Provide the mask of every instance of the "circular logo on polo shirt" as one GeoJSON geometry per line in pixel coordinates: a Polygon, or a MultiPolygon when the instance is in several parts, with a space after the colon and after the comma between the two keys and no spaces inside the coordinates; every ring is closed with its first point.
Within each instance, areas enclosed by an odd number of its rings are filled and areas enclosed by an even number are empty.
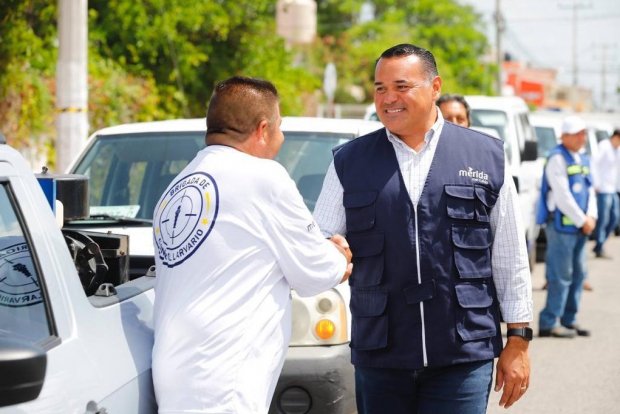
{"type": "Polygon", "coordinates": [[[572,192],[576,194],[581,192],[583,189],[583,185],[579,182],[575,182],[572,186],[572,192]]]}
{"type": "Polygon", "coordinates": [[[15,307],[23,307],[35,305],[42,302],[41,289],[34,268],[28,247],[25,242],[20,242],[12,245],[0,247],[0,306],[15,307]]]}
{"type": "Polygon", "coordinates": [[[160,258],[165,265],[171,268],[182,263],[194,254],[202,243],[206,240],[214,226],[217,217],[219,206],[219,195],[216,183],[211,175],[200,172],[196,172],[178,180],[167,191],[156,210],[155,221],[155,244],[160,258]]]}

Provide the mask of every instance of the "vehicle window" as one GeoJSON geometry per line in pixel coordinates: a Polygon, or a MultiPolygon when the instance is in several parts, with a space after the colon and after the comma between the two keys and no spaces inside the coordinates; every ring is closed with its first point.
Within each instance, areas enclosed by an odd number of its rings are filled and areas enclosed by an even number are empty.
{"type": "Polygon", "coordinates": [[[38,343],[48,338],[51,334],[39,275],[35,266],[30,247],[18,218],[19,214],[10,196],[10,189],[6,183],[0,183],[0,335],[5,335],[22,339],[31,343],[38,343]]]}
{"type": "Polygon", "coordinates": [[[152,219],[153,211],[156,203],[165,189],[172,180],[195,156],[204,146],[204,132],[197,131],[185,133],[155,133],[125,134],[101,137],[96,141],[82,161],[75,169],[75,173],[89,176],[90,204],[90,215],[103,214],[135,218],[152,219]]]}
{"type": "Polygon", "coordinates": [[[580,153],[584,153],[591,157],[592,155],[592,145],[593,141],[596,142],[595,140],[596,138],[595,133],[594,131],[590,129],[591,130],[587,130],[587,137],[585,146],[580,151],[580,153]]]}
{"type": "Polygon", "coordinates": [[[282,164],[296,184],[308,207],[312,212],[318,198],[328,167],[332,160],[332,149],[354,138],[353,134],[318,133],[310,132],[285,132],[285,140],[275,160],[282,164]]]}
{"type": "Polygon", "coordinates": [[[547,157],[548,152],[557,145],[557,141],[555,131],[552,127],[544,127],[536,126],[535,130],[538,140],[538,157],[547,157]]]}
{"type": "Polygon", "coordinates": [[[522,128],[524,139],[527,141],[532,141],[536,139],[536,135],[534,129],[530,123],[528,114],[526,113],[522,113],[518,115],[520,116],[519,117],[522,128]]]}
{"type": "Polygon", "coordinates": [[[522,122],[522,119],[519,114],[515,114],[514,117],[513,121],[517,132],[516,135],[518,144],[520,148],[524,148],[524,141],[525,133],[522,122]]]}
{"type": "Polygon", "coordinates": [[[595,130],[596,138],[597,142],[600,142],[606,139],[609,139],[610,137],[607,131],[603,130],[595,130]]]}
{"type": "Polygon", "coordinates": [[[508,140],[508,134],[507,130],[508,126],[508,119],[505,112],[496,110],[476,109],[472,109],[472,126],[482,127],[495,129],[504,143],[505,152],[509,160],[512,160],[512,149],[509,141],[508,140]]]}

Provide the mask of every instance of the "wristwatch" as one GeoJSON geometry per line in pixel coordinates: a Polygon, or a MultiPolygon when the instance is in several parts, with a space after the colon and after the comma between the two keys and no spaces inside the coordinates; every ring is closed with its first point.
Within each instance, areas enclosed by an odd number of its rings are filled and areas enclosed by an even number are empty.
{"type": "Polygon", "coordinates": [[[507,337],[516,336],[522,337],[524,339],[530,342],[533,338],[533,330],[529,327],[522,327],[520,328],[516,328],[508,329],[507,332],[507,337]]]}

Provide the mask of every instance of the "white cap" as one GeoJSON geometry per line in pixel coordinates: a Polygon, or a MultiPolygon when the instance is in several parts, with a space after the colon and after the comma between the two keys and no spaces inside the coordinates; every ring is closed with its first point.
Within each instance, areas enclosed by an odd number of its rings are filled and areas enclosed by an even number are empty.
{"type": "Polygon", "coordinates": [[[562,134],[575,134],[580,132],[586,129],[586,125],[582,118],[578,116],[569,116],[563,119],[561,130],[562,134]]]}

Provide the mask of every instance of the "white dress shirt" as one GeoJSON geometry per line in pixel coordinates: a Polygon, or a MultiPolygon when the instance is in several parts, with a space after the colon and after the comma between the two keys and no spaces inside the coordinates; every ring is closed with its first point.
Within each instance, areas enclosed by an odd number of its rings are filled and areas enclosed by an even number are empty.
{"type": "Polygon", "coordinates": [[[154,317],[153,380],[160,413],[267,413],[285,357],[291,334],[291,286],[301,297],[314,295],[338,285],[346,269],[346,259],[333,245],[322,236],[294,183],[282,166],[274,161],[256,158],[226,146],[207,146],[172,182],[160,200],[154,214],[154,238],[157,275],[155,287],[154,317]]]}
{"type": "Polygon", "coordinates": [[[613,194],[617,192],[618,185],[617,181],[620,167],[620,148],[614,148],[609,138],[598,143],[598,153],[592,158],[591,168],[594,185],[596,192],[604,194],[613,194]]]}
{"type": "MultiPolygon", "coordinates": [[[[577,203],[571,192],[569,185],[569,180],[567,174],[567,164],[562,154],[556,154],[549,158],[546,167],[546,175],[550,188],[547,197],[547,206],[549,211],[552,212],[557,208],[574,223],[576,227],[581,228],[585,223],[586,219],[586,215],[597,219],[597,205],[595,193],[593,187],[590,187],[587,212],[585,214],[577,203]]],[[[580,153],[569,151],[577,163],[581,162],[580,153]]]]}
{"type": "MultiPolygon", "coordinates": [[[[533,317],[533,307],[531,293],[531,277],[520,208],[514,182],[507,168],[505,168],[505,178],[496,204],[490,215],[490,222],[493,235],[492,258],[493,276],[503,317],[506,322],[513,323],[530,322],[533,317]]],[[[385,131],[394,148],[405,186],[416,209],[444,125],[444,119],[438,109],[438,119],[424,137],[425,144],[418,153],[389,131],[385,131]]],[[[314,211],[314,216],[324,235],[329,238],[335,234],[346,235],[346,227],[345,210],[343,206],[343,188],[339,180],[332,160],[314,211]]]]}

